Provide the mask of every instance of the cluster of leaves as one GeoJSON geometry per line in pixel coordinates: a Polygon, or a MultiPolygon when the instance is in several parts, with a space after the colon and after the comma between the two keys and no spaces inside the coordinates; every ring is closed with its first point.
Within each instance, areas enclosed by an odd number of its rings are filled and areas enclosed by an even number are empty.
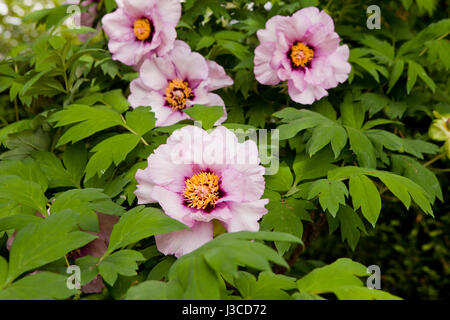
{"type": "MultiPolygon", "coordinates": [[[[261,221],[261,232],[224,234],[180,259],[162,256],[156,249],[153,236],[186,228],[169,218],[155,205],[151,207],[135,206],[136,171],[147,166],[146,158],[176,129],[193,121],[186,121],[170,127],[156,128],[150,105],[131,110],[127,101],[129,83],[138,76],[135,70],[111,59],[103,31],[88,27],[69,29],[62,25],[67,18],[67,5],[33,12],[24,19],[38,26],[42,33],[34,42],[23,43],[22,51],[0,62],[0,185],[0,299],[63,299],[68,298],[97,299],[317,299],[335,297],[342,299],[392,299],[397,297],[382,291],[368,289],[359,278],[368,275],[363,265],[345,258],[297,277],[282,275],[298,260],[299,250],[306,250],[327,224],[331,233],[340,230],[342,240],[355,250],[361,237],[374,227],[388,203],[399,213],[408,210],[433,216],[435,201],[445,201],[438,178],[446,168],[430,167],[440,156],[440,147],[429,140],[426,134],[433,110],[450,114],[447,71],[450,63],[447,38],[450,25],[441,2],[433,1],[387,1],[382,7],[382,30],[366,29],[366,5],[363,0],[339,1],[273,1],[270,10],[263,8],[267,1],[186,0],[183,4],[183,16],[177,28],[178,37],[204,56],[220,63],[234,80],[234,87],[218,91],[227,105],[228,117],[225,126],[244,129],[253,128],[278,129],[280,141],[280,168],[276,174],[266,176],[266,191],[263,197],[269,199],[268,212],[261,221]],[[274,14],[287,15],[310,5],[325,8],[335,21],[336,30],[350,48],[352,71],[348,82],[331,91],[329,96],[307,108],[290,102],[285,85],[261,86],[255,81],[253,73],[253,52],[258,43],[256,34],[274,14]],[[99,230],[97,212],[121,217],[113,229],[107,250],[101,257],[87,256],[71,261],[70,253],[92,241],[99,230]],[[66,288],[66,262],[81,267],[82,286],[101,274],[106,286],[102,293],[88,295],[66,288]],[[83,33],[97,34],[88,41],[80,42],[76,36],[83,33]],[[9,252],[6,241],[15,235],[9,252]]],[[[187,111],[191,117],[202,122],[205,129],[210,129],[221,114],[221,109],[196,106],[187,111]]],[[[97,24],[103,15],[115,9],[115,1],[109,0],[98,6],[97,24]]]]}

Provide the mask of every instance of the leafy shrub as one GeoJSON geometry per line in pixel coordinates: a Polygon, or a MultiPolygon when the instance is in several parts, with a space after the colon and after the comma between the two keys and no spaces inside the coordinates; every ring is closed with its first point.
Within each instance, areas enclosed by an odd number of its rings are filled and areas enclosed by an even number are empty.
{"type": "MultiPolygon", "coordinates": [[[[39,33],[33,41],[21,40],[21,50],[10,50],[0,64],[0,270],[0,299],[336,299],[397,299],[401,297],[443,298],[449,283],[442,281],[448,273],[448,207],[445,202],[449,189],[448,173],[449,119],[450,110],[448,69],[450,65],[448,35],[450,28],[447,1],[385,1],[381,6],[381,29],[368,30],[365,1],[270,1],[186,0],[182,5],[181,19],[176,27],[177,39],[185,41],[193,51],[223,67],[235,84],[214,87],[218,101],[186,108],[179,122],[161,126],[156,106],[130,104],[130,83],[137,83],[142,73],[138,67],[111,54],[111,39],[102,28],[106,16],[117,9],[116,0],[82,1],[81,12],[95,17],[79,29],[66,27],[68,4],[29,13],[22,22],[37,25],[39,33]],[[148,167],[147,158],[167,142],[176,130],[200,120],[206,131],[225,120],[222,125],[230,129],[279,129],[270,133],[279,139],[279,159],[273,154],[268,158],[281,164],[275,175],[266,174],[263,199],[268,199],[267,212],[259,222],[259,232],[244,231],[225,233],[222,226],[214,222],[214,239],[177,259],[159,252],[158,237],[187,229],[185,223],[173,219],[161,203],[148,204],[137,191],[137,174],[148,167]],[[321,79],[321,97],[309,102],[294,94],[291,81],[264,86],[254,67],[255,48],[261,44],[259,32],[274,15],[289,16],[311,5],[329,13],[342,44],[349,46],[349,75],[332,85],[325,84],[331,79],[321,79]],[[369,276],[366,265],[380,265],[384,291],[369,289],[361,278],[369,276]],[[81,289],[67,287],[66,267],[73,264],[81,268],[81,289]]],[[[146,40],[155,26],[142,18],[139,26],[147,29],[146,40]]],[[[278,147],[267,142],[259,154],[278,147]]],[[[195,100],[193,93],[183,86],[185,97],[195,100]]],[[[128,55],[138,54],[125,46],[128,55]]],[[[300,45],[302,55],[310,52],[300,45]]]]}

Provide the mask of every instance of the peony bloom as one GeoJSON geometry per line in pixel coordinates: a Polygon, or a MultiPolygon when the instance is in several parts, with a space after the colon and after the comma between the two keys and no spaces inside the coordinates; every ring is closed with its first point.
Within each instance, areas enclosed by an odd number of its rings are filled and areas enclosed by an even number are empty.
{"type": "Polygon", "coordinates": [[[433,140],[440,141],[445,141],[444,148],[447,156],[450,160],[450,114],[441,115],[435,111],[433,113],[436,118],[432,123],[429,129],[429,135],[433,140]]]}
{"type": "Polygon", "coordinates": [[[265,169],[261,166],[256,143],[249,141],[239,143],[234,133],[220,125],[210,134],[198,127],[186,126],[173,132],[165,144],[158,147],[148,158],[148,168],[137,171],[136,178],[138,185],[135,193],[138,199],[138,204],[159,203],[167,215],[187,225],[190,229],[155,236],[158,250],[167,255],[172,254],[179,257],[192,251],[213,239],[213,220],[221,223],[228,232],[247,231],[259,231],[258,221],[267,211],[264,206],[268,203],[268,199],[260,199],[264,192],[265,182],[263,177],[265,169]]]}
{"type": "Polygon", "coordinates": [[[257,81],[265,85],[275,85],[282,81],[287,81],[289,95],[294,101],[304,104],[311,104],[327,95],[327,89],[333,88],[346,80],[351,69],[351,65],[347,62],[349,55],[349,49],[347,45],[339,46],[340,38],[334,30],[334,24],[332,18],[324,11],[320,11],[315,6],[299,10],[291,17],[275,16],[267,21],[266,28],[257,32],[260,45],[255,49],[254,71],[257,81]]]}
{"type": "Polygon", "coordinates": [[[172,51],[162,57],[153,57],[144,61],[141,66],[139,78],[133,80],[130,86],[131,93],[128,99],[132,107],[151,106],[157,120],[155,126],[166,126],[174,124],[182,120],[191,118],[181,110],[197,104],[209,106],[224,106],[224,115],[217,121],[217,125],[222,123],[226,118],[226,112],[224,103],[220,96],[210,92],[221,88],[232,85],[233,81],[225,72],[223,68],[215,62],[206,60],[199,53],[193,52],[185,42],[177,40],[172,51]]]}
{"type": "Polygon", "coordinates": [[[113,56],[113,58],[131,66],[137,65],[143,57],[155,53],[159,55],[163,55],[170,51],[177,36],[175,28],[181,16],[181,5],[179,0],[123,0],[117,2],[118,9],[102,18],[103,28],[110,39],[108,45],[108,47],[113,56]]]}

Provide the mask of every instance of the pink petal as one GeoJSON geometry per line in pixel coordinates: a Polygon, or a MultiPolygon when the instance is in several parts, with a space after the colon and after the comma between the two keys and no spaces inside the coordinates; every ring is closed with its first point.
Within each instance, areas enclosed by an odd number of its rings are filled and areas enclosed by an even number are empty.
{"type": "Polygon", "coordinates": [[[212,91],[229,86],[233,85],[233,81],[225,72],[224,68],[215,62],[213,61],[207,60],[208,70],[209,68],[207,83],[208,81],[208,88],[211,92],[212,91]]]}
{"type": "Polygon", "coordinates": [[[159,203],[163,209],[163,210],[168,216],[185,224],[190,227],[192,227],[195,221],[191,216],[191,209],[190,209],[183,205],[184,199],[182,195],[175,193],[159,186],[155,186],[152,191],[152,195],[159,203]]]}
{"type": "Polygon", "coordinates": [[[256,80],[262,84],[267,85],[274,85],[279,84],[280,80],[277,75],[276,70],[272,69],[270,62],[274,53],[272,48],[269,46],[261,44],[255,49],[254,66],[254,72],[256,80]]]}
{"type": "Polygon", "coordinates": [[[176,257],[180,257],[197,249],[206,243],[213,239],[213,223],[196,222],[191,228],[190,230],[182,230],[160,235],[156,235],[155,237],[158,250],[166,255],[174,254],[176,257]]]}
{"type": "Polygon", "coordinates": [[[242,203],[231,203],[230,208],[233,215],[229,222],[224,224],[228,232],[249,231],[255,232],[259,230],[259,225],[258,220],[269,211],[263,207],[268,203],[268,199],[262,199],[257,201],[242,203]]]}
{"type": "MultiPolygon", "coordinates": [[[[265,182],[263,176],[259,174],[248,176],[244,173],[237,170],[233,168],[229,168],[221,172],[222,177],[221,182],[222,180],[221,187],[225,194],[225,197],[216,202],[218,203],[226,201],[241,202],[253,201],[260,199],[264,192],[265,186],[265,182]]],[[[261,173],[260,171],[257,173],[261,173]]]]}
{"type": "Polygon", "coordinates": [[[167,78],[166,71],[161,70],[158,64],[160,59],[148,59],[143,62],[140,71],[140,78],[144,84],[148,87],[153,90],[162,90],[166,88],[168,84],[168,80],[172,80],[167,78]]]}
{"type": "Polygon", "coordinates": [[[178,75],[182,80],[188,80],[189,82],[197,80],[203,80],[207,79],[208,75],[208,66],[203,56],[196,52],[191,52],[191,49],[184,44],[179,40],[175,42],[174,48],[170,54],[172,58],[174,64],[178,75]]]}
{"type": "Polygon", "coordinates": [[[102,23],[104,31],[108,35],[110,39],[122,42],[135,40],[135,36],[133,32],[133,23],[130,19],[125,13],[122,9],[118,9],[111,13],[105,15],[102,19],[102,23]]]}
{"type": "Polygon", "coordinates": [[[156,1],[156,5],[161,15],[165,22],[174,27],[177,25],[181,17],[181,4],[179,0],[166,0],[162,1],[156,1]]]}

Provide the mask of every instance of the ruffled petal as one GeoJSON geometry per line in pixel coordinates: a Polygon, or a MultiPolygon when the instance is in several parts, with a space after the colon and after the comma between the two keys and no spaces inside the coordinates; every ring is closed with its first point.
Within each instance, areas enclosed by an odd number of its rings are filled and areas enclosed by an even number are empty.
{"type": "Polygon", "coordinates": [[[210,91],[212,91],[233,85],[233,81],[231,77],[228,76],[225,72],[224,68],[215,62],[213,61],[207,60],[208,69],[208,73],[207,86],[210,91]]]}
{"type": "Polygon", "coordinates": [[[271,66],[271,61],[274,53],[272,48],[269,46],[261,44],[255,49],[254,66],[254,72],[256,80],[262,84],[267,85],[274,85],[279,84],[280,80],[277,75],[277,72],[271,66]]]}
{"type": "Polygon", "coordinates": [[[133,32],[133,23],[130,19],[121,8],[111,13],[105,15],[102,20],[103,29],[110,39],[115,40],[122,42],[127,41],[131,41],[135,40],[135,36],[133,32]]]}
{"type": "Polygon", "coordinates": [[[155,237],[158,250],[166,255],[174,254],[176,257],[180,257],[197,249],[206,243],[213,239],[213,222],[196,222],[191,228],[190,230],[182,230],[160,235],[156,235],[155,237]]]}
{"type": "Polygon", "coordinates": [[[170,79],[168,79],[165,71],[161,70],[157,62],[162,59],[146,59],[142,65],[140,71],[140,78],[144,84],[148,87],[153,90],[162,90],[166,88],[170,79]]]}
{"type": "Polygon", "coordinates": [[[191,209],[190,209],[183,205],[184,200],[183,196],[174,192],[168,190],[159,186],[155,186],[152,191],[152,195],[159,203],[164,211],[166,215],[180,222],[185,224],[191,228],[194,224],[195,220],[191,217],[191,209]]]}
{"type": "Polygon", "coordinates": [[[263,199],[255,201],[244,203],[233,203],[230,205],[230,209],[233,215],[231,219],[228,223],[223,223],[228,232],[249,231],[255,232],[259,230],[259,225],[258,221],[269,211],[264,207],[268,202],[268,199],[263,199]]]}

